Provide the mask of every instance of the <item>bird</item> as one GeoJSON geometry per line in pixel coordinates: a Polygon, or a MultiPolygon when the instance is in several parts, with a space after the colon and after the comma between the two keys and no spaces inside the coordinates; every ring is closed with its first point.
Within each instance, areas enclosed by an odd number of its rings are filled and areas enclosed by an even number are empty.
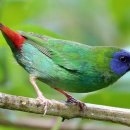
{"type": "Polygon", "coordinates": [[[12,51],[14,57],[19,64],[29,73],[30,81],[35,90],[37,94],[37,98],[41,100],[45,106],[44,109],[46,114],[49,103],[50,105],[50,100],[45,97],[40,90],[35,80],[40,80],[52,88],[63,94],[67,98],[67,102],[78,105],[80,109],[84,109],[83,108],[85,104],[72,96],[67,92],[82,93],[86,93],[98,90],[107,87],[111,85],[119,79],[126,73],[130,70],[130,52],[123,49],[117,47],[107,46],[92,46],[72,41],[67,40],[57,39],[52,37],[31,32],[18,31],[14,31],[8,27],[0,23],[0,29],[4,37],[12,51]]]}

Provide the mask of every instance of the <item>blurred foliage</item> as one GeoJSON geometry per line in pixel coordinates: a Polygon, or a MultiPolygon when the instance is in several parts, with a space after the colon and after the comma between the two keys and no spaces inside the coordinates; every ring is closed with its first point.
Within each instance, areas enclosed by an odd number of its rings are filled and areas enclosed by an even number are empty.
{"type": "MultiPolygon", "coordinates": [[[[47,35],[58,38],[62,38],[66,39],[80,42],[85,43],[91,45],[99,45],[118,46],[128,48],[130,41],[130,1],[128,0],[73,0],[69,1],[63,0],[51,1],[53,0],[0,0],[0,21],[15,30],[20,30],[32,32],[47,35]]],[[[0,35],[0,91],[16,95],[21,95],[31,97],[36,97],[36,95],[31,84],[29,82],[28,75],[16,62],[13,57],[11,52],[2,35],[0,35]]],[[[129,81],[130,74],[127,74],[121,79],[116,83],[110,87],[93,93],[87,94],[74,94],[75,97],[81,99],[86,102],[121,107],[130,108],[129,100],[130,96],[130,92],[129,81]]],[[[38,83],[45,96],[49,98],[54,98],[60,100],[65,99],[63,95],[61,99],[61,95],[43,83],[39,82],[38,83]]],[[[10,114],[7,115],[10,116],[10,114]]]]}
{"type": "Polygon", "coordinates": [[[44,10],[46,7],[46,2],[42,0],[36,0],[38,1],[32,0],[1,0],[0,3],[0,15],[1,13],[0,17],[3,22],[4,20],[4,23],[9,25],[10,26],[18,24],[25,21],[25,20],[29,20],[29,22],[31,18],[33,18],[38,15],[40,11],[44,11],[44,10]]]}

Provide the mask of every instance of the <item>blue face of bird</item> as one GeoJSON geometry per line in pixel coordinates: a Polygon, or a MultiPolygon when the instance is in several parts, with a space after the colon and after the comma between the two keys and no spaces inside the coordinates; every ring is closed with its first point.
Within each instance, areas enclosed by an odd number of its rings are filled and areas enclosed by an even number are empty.
{"type": "Polygon", "coordinates": [[[122,50],[122,51],[114,53],[113,56],[113,57],[110,63],[111,69],[113,72],[119,75],[123,75],[124,74],[130,70],[130,53],[124,50],[122,50]]]}

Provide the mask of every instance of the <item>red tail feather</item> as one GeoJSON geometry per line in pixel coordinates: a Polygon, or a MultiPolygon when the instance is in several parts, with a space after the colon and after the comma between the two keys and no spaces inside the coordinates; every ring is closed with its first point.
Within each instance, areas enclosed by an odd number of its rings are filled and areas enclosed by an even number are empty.
{"type": "Polygon", "coordinates": [[[11,40],[18,50],[19,49],[20,49],[25,40],[25,38],[18,33],[13,31],[7,27],[5,26],[1,23],[0,24],[0,30],[11,40]]]}

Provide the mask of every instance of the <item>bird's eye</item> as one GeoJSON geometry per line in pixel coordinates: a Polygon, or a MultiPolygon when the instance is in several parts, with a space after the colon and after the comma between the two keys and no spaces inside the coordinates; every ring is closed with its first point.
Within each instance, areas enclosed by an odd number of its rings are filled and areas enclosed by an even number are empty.
{"type": "Polygon", "coordinates": [[[127,57],[126,56],[122,56],[118,59],[122,62],[126,62],[127,61],[127,57]]]}

